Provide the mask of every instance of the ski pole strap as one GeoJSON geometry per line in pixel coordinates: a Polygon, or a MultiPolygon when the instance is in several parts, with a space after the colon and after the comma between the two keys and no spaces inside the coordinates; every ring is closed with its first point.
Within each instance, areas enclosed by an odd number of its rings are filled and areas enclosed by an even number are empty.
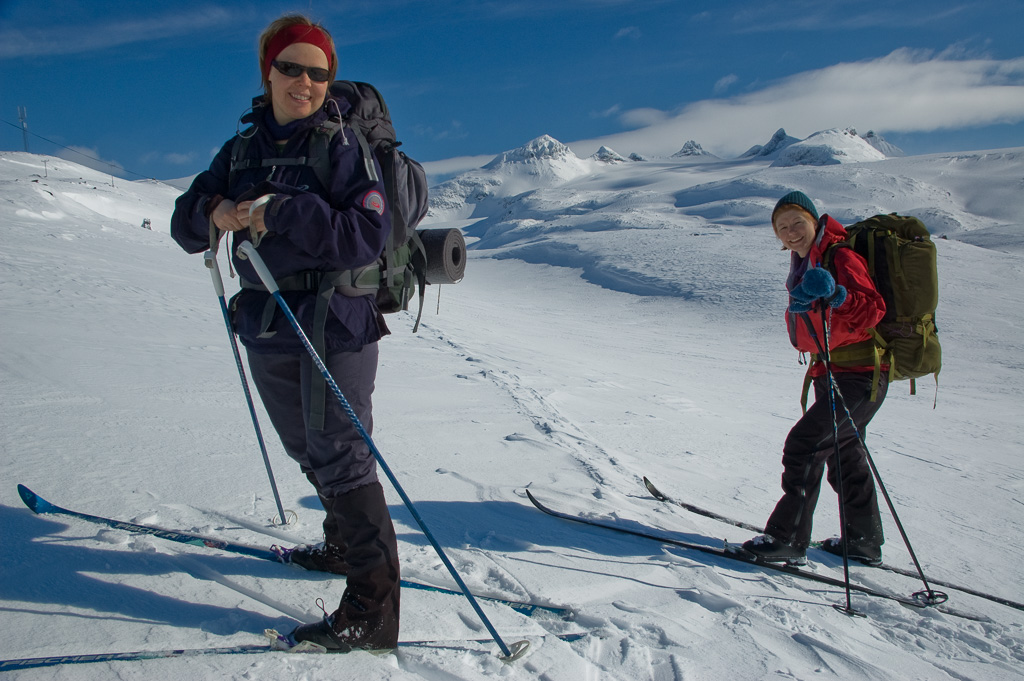
{"type": "MultiPolygon", "coordinates": [[[[309,270],[278,279],[276,283],[279,291],[299,291],[316,292],[312,330],[310,341],[321,360],[325,360],[326,354],[325,330],[331,297],[337,291],[349,296],[367,295],[376,291],[379,280],[379,269],[374,264],[361,269],[328,272],[309,270]]],[[[326,392],[326,383],[322,374],[314,369],[311,374],[310,393],[310,429],[323,430],[325,418],[326,392]]],[[[276,332],[270,330],[277,306],[276,298],[271,296],[264,305],[258,338],[271,338],[276,332]]],[[[240,284],[243,289],[265,291],[269,290],[261,283],[253,283],[240,276],[240,284]]]]}
{"type": "Polygon", "coordinates": [[[254,246],[258,247],[268,232],[267,231],[259,232],[252,221],[252,217],[256,209],[267,204],[275,198],[276,194],[267,194],[258,198],[251,203],[248,213],[249,217],[249,234],[254,246]]]}
{"type": "Polygon", "coordinates": [[[220,235],[220,232],[216,226],[211,214],[209,218],[209,233],[210,251],[216,255],[218,251],[220,235]]]}

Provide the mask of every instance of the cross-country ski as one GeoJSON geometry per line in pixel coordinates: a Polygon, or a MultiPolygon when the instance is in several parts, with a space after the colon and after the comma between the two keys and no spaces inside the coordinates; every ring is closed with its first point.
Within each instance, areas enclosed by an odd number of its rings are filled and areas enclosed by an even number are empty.
{"type": "MultiPolygon", "coordinates": [[[[660,501],[674,504],[690,512],[746,530],[756,532],[764,532],[762,528],[715,513],[667,495],[654,485],[648,478],[644,476],[643,481],[645,486],[654,498],[660,501]]],[[[1020,610],[1024,611],[1024,604],[992,594],[985,593],[969,587],[929,577],[928,581],[932,584],[953,589],[1020,610]]],[[[883,563],[871,567],[918,579],[918,574],[908,569],[883,563]]],[[[820,542],[812,542],[811,547],[820,547],[820,542]]]]}

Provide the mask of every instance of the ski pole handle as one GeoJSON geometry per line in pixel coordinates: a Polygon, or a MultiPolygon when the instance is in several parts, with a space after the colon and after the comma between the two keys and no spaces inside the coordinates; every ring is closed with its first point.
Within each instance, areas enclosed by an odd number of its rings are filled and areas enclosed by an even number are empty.
{"type": "Polygon", "coordinates": [[[223,283],[217,260],[217,253],[209,249],[204,255],[204,263],[207,268],[211,270],[211,275],[216,293],[219,297],[223,297],[225,294],[223,283]]]}
{"type": "Polygon", "coordinates": [[[267,290],[272,296],[278,292],[278,286],[273,276],[256,250],[254,245],[248,241],[243,241],[238,248],[238,254],[240,258],[250,261],[267,290]]]}

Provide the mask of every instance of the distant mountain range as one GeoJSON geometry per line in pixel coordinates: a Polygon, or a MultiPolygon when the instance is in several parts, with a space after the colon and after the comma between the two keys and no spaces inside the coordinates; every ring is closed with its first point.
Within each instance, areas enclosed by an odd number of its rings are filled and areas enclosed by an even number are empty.
{"type": "Polygon", "coordinates": [[[724,160],[706,151],[694,140],[687,141],[680,150],[666,158],[646,157],[633,153],[627,156],[604,145],[588,158],[579,158],[569,146],[548,135],[539,137],[518,148],[501,153],[484,165],[431,187],[430,197],[431,215],[462,219],[491,212],[489,203],[536,189],[563,185],[575,179],[601,172],[606,168],[648,162],[671,162],[713,164],[717,162],[763,164],[767,162],[770,167],[825,166],[881,160],[903,156],[903,152],[872,131],[861,137],[854,129],[833,129],[817,132],[803,140],[790,136],[781,128],[763,145],[754,146],[736,159],[724,160]]]}

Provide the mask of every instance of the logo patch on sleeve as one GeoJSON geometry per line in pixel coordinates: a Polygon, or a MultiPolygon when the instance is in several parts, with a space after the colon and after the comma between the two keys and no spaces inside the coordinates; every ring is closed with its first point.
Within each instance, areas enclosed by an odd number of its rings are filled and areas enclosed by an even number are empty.
{"type": "Polygon", "coordinates": [[[365,194],[362,201],[362,207],[372,210],[383,216],[385,208],[385,203],[383,195],[378,191],[374,190],[365,194]]]}

